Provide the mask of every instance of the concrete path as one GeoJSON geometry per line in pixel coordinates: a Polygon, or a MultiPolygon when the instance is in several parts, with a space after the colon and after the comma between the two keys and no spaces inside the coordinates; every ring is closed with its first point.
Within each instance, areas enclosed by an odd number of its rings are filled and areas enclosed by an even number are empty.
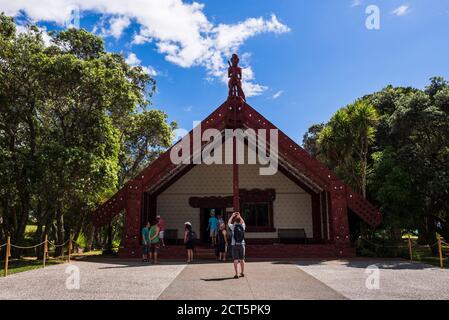
{"type": "Polygon", "coordinates": [[[306,260],[294,263],[282,262],[248,262],[244,278],[233,279],[232,263],[200,263],[189,265],[178,262],[164,262],[160,265],[153,266],[136,261],[123,261],[116,259],[91,259],[87,261],[79,261],[16,274],[0,279],[0,300],[9,299],[72,299],[76,300],[91,299],[183,299],[241,300],[270,299],[449,299],[449,270],[444,270],[421,264],[411,264],[403,261],[369,260],[353,259],[349,261],[320,261],[306,260]],[[370,290],[364,285],[369,274],[364,271],[369,265],[375,265],[379,268],[380,282],[379,290],[370,290]],[[68,290],[65,282],[71,283],[74,266],[80,269],[80,289],[68,290]]]}
{"type": "Polygon", "coordinates": [[[386,260],[374,259],[370,260],[362,259],[352,259],[344,261],[304,261],[297,264],[299,268],[335,290],[350,299],[367,300],[401,300],[406,299],[419,300],[433,299],[449,300],[449,270],[437,268],[426,264],[416,263],[410,263],[404,260],[386,260]],[[367,277],[374,275],[372,266],[378,267],[379,283],[378,289],[373,289],[374,282],[369,281],[366,287],[367,277]],[[371,271],[367,271],[366,267],[371,267],[371,271]]]}
{"type": "Polygon", "coordinates": [[[296,267],[295,264],[270,262],[251,262],[246,264],[245,277],[233,280],[233,267],[231,263],[219,264],[208,264],[190,265],[182,271],[176,279],[162,294],[158,299],[184,299],[243,300],[266,299],[282,300],[289,299],[345,299],[345,297],[296,267]]]}

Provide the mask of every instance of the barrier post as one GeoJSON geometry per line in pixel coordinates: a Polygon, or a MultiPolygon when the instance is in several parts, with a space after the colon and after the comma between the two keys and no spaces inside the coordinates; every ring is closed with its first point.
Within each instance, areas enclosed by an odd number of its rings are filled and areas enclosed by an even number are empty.
{"type": "Polygon", "coordinates": [[[8,268],[10,253],[10,247],[11,245],[10,240],[10,236],[8,236],[7,239],[6,253],[5,262],[5,267],[4,276],[6,277],[8,274],[8,268]]]}
{"type": "Polygon", "coordinates": [[[413,258],[412,245],[410,234],[408,234],[408,244],[409,248],[410,262],[413,262],[413,258]]]}
{"type": "Polygon", "coordinates": [[[73,236],[71,231],[70,233],[69,241],[68,252],[68,261],[70,264],[71,258],[72,246],[72,242],[73,236]]]}
{"type": "Polygon", "coordinates": [[[44,245],[43,260],[43,266],[45,269],[46,263],[47,253],[48,249],[47,244],[48,239],[48,235],[45,235],[44,245]]]}
{"type": "Polygon", "coordinates": [[[442,243],[441,236],[439,236],[438,239],[438,248],[439,252],[440,266],[442,268],[444,268],[443,258],[442,249],[442,243]]]}

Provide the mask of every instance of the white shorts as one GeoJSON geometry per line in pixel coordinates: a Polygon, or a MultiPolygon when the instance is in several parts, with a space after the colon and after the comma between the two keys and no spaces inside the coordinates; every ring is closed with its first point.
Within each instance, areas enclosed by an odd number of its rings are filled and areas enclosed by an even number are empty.
{"type": "Polygon", "coordinates": [[[165,231],[160,231],[159,233],[159,237],[160,239],[164,239],[164,237],[165,231]]]}

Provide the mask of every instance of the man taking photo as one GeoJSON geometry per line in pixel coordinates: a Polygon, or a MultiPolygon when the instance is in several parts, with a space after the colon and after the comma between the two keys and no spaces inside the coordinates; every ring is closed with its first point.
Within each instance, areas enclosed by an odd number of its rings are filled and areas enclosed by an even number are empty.
{"type": "Polygon", "coordinates": [[[231,247],[232,249],[232,256],[234,263],[235,274],[234,278],[237,279],[239,278],[238,267],[239,263],[241,270],[240,277],[244,277],[245,253],[245,239],[244,241],[245,234],[245,230],[246,226],[244,221],[239,212],[234,212],[228,221],[228,225],[232,233],[231,247]]]}

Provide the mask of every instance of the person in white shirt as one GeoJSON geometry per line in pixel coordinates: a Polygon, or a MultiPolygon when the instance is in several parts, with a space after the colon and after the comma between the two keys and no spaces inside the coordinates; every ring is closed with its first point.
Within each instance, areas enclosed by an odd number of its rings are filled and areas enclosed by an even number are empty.
{"type": "Polygon", "coordinates": [[[234,266],[235,274],[234,278],[237,279],[239,278],[238,267],[239,263],[241,268],[240,277],[244,277],[245,253],[245,244],[244,235],[246,227],[245,223],[239,212],[234,212],[231,216],[228,222],[228,225],[232,233],[231,245],[232,251],[232,257],[234,262],[234,266]]]}

